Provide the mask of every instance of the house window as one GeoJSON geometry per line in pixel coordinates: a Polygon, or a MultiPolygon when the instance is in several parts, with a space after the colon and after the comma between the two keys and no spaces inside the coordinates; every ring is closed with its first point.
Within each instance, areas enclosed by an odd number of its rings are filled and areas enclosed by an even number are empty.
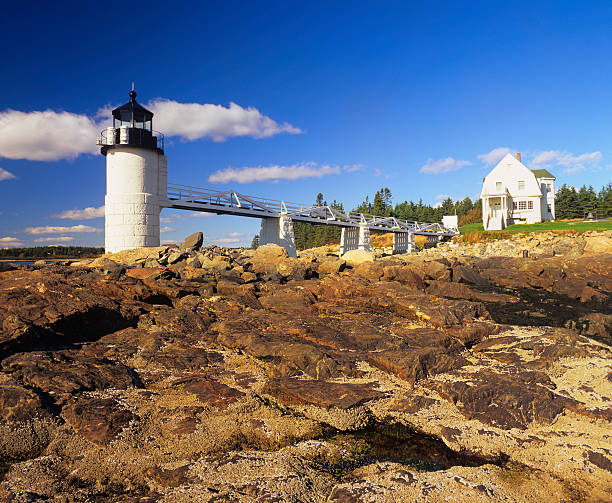
{"type": "Polygon", "coordinates": [[[527,207],[527,202],[525,201],[519,201],[519,210],[525,210],[527,207]]]}
{"type": "Polygon", "coordinates": [[[547,208],[548,213],[552,213],[551,205],[549,204],[548,203],[547,208]]]}
{"type": "Polygon", "coordinates": [[[529,210],[533,209],[533,201],[528,201],[528,209],[531,209],[529,210]]]}
{"type": "Polygon", "coordinates": [[[514,200],[512,204],[513,206],[513,210],[517,210],[517,202],[515,201],[514,200]]]}
{"type": "Polygon", "coordinates": [[[521,180],[519,181],[518,182],[518,190],[524,190],[525,188],[525,181],[521,180]]]}
{"type": "Polygon", "coordinates": [[[551,184],[546,184],[547,190],[548,192],[552,191],[552,187],[551,184]]]}
{"type": "Polygon", "coordinates": [[[496,191],[501,191],[502,189],[502,182],[496,182],[496,191]]]}

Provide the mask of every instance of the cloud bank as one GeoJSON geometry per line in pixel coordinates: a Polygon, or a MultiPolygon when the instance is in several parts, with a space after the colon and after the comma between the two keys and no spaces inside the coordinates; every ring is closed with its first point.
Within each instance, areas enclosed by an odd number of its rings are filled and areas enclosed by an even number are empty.
{"type": "MultiPolygon", "coordinates": [[[[35,161],[56,161],[62,159],[72,159],[82,154],[95,154],[99,152],[96,142],[101,130],[109,124],[110,108],[104,108],[94,117],[62,111],[47,110],[43,111],[25,112],[10,109],[0,112],[0,157],[12,159],[23,159],[35,161]]],[[[232,102],[227,107],[213,104],[183,103],[160,98],[149,102],[146,106],[154,112],[154,127],[169,137],[174,136],[190,141],[206,138],[219,142],[229,138],[246,136],[254,138],[265,138],[284,133],[294,134],[301,133],[300,129],[288,123],[279,123],[253,107],[244,108],[232,102]]]]}
{"type": "Polygon", "coordinates": [[[322,165],[315,163],[304,163],[287,166],[282,166],[278,165],[236,168],[228,168],[215,172],[209,176],[208,181],[212,183],[223,183],[236,182],[242,184],[250,183],[258,181],[267,181],[294,180],[308,178],[320,178],[327,175],[340,174],[340,166],[322,165]]]}
{"type": "Polygon", "coordinates": [[[5,236],[7,237],[4,237],[0,238],[0,247],[20,247],[24,246],[24,243],[17,238],[15,237],[5,236]]]}
{"type": "Polygon", "coordinates": [[[471,162],[464,160],[456,160],[451,157],[447,157],[447,158],[436,160],[429,158],[424,165],[420,168],[419,172],[426,174],[440,174],[458,170],[464,166],[472,164],[471,162]]]}
{"type": "Polygon", "coordinates": [[[10,109],[0,113],[0,157],[12,159],[25,159],[35,161],[56,161],[62,159],[72,159],[83,153],[93,154],[97,152],[95,141],[101,128],[90,117],[66,112],[56,112],[51,110],[31,112],[27,113],[10,109]]]}
{"type": "Polygon", "coordinates": [[[30,227],[26,228],[24,232],[31,235],[57,234],[66,233],[94,233],[101,232],[104,230],[86,225],[76,225],[68,227],[60,226],[50,226],[30,227]]]}
{"type": "Polygon", "coordinates": [[[566,151],[551,150],[538,153],[533,159],[531,163],[531,169],[547,168],[557,166],[563,167],[563,174],[571,174],[580,172],[584,170],[589,166],[592,167],[598,164],[602,159],[602,154],[598,151],[576,155],[566,151]]]}
{"type": "Polygon", "coordinates": [[[498,147],[485,154],[481,154],[477,156],[486,166],[490,166],[498,163],[503,157],[509,153],[515,156],[516,152],[508,147],[498,147]]]}
{"type": "Polygon", "coordinates": [[[34,239],[35,244],[36,243],[46,243],[69,242],[74,240],[74,237],[68,236],[54,236],[50,237],[40,238],[34,239]]]}
{"type": "Polygon", "coordinates": [[[52,215],[56,218],[65,219],[80,220],[84,220],[97,218],[105,216],[104,205],[97,208],[93,207],[87,207],[83,209],[78,209],[68,210],[56,215],[52,215]]]}
{"type": "Polygon", "coordinates": [[[232,137],[248,136],[255,138],[265,138],[282,133],[299,134],[301,130],[287,123],[280,124],[253,107],[244,108],[235,103],[230,103],[228,107],[220,105],[192,103],[180,103],[172,100],[162,99],[150,101],[147,105],[155,115],[154,120],[154,127],[168,136],[178,136],[187,140],[195,140],[203,138],[210,138],[214,141],[220,142],[232,137]]]}

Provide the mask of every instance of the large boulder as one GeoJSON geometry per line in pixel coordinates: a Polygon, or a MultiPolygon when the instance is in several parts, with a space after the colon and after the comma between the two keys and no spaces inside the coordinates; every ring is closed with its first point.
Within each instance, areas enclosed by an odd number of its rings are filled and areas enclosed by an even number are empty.
{"type": "Polygon", "coordinates": [[[187,237],[179,247],[181,251],[196,251],[200,249],[202,245],[203,241],[203,232],[197,232],[187,237]]]}
{"type": "Polygon", "coordinates": [[[351,250],[347,252],[341,257],[348,265],[353,266],[366,262],[370,262],[374,260],[374,253],[366,251],[357,249],[358,250],[351,250]]]}
{"type": "Polygon", "coordinates": [[[586,238],[586,245],[584,249],[584,253],[590,255],[595,254],[608,253],[612,253],[612,236],[605,234],[600,235],[588,236],[586,238]]]}

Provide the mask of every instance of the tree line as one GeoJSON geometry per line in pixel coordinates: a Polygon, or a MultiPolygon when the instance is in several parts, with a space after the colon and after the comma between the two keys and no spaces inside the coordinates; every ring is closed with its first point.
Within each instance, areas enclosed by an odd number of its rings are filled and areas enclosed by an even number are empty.
{"type": "Polygon", "coordinates": [[[577,190],[564,184],[556,193],[555,198],[555,215],[557,219],[585,218],[590,212],[594,218],[596,212],[598,220],[599,219],[612,217],[612,183],[609,183],[597,193],[592,186],[587,187],[583,186],[577,190]]]}
{"type": "Polygon", "coordinates": [[[0,258],[7,259],[25,259],[29,258],[36,259],[42,259],[87,257],[100,255],[104,253],[104,248],[92,247],[70,246],[42,246],[44,247],[14,248],[10,248],[0,249],[0,258]]]}
{"type": "MultiPolygon", "coordinates": [[[[480,199],[474,204],[468,196],[463,201],[453,201],[450,197],[435,206],[425,204],[420,199],[418,203],[405,201],[393,205],[392,194],[388,186],[376,191],[371,201],[368,195],[363,202],[350,212],[381,216],[390,216],[405,220],[427,222],[441,222],[442,215],[459,215],[461,224],[472,222],[463,221],[468,215],[475,215],[476,221],[481,221],[481,204],[480,199]]],[[[301,222],[294,222],[294,231],[296,246],[299,250],[327,245],[340,242],[341,232],[341,227],[319,224],[313,224],[301,222]]],[[[328,206],[323,194],[319,193],[316,198],[314,206],[328,206]]],[[[334,200],[329,206],[344,212],[343,204],[334,200]]]]}

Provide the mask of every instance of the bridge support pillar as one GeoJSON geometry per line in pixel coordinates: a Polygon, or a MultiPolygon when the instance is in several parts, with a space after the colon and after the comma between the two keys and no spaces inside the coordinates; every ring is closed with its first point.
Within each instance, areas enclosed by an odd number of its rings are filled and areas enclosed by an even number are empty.
{"type": "Polygon", "coordinates": [[[393,254],[400,253],[404,253],[408,251],[412,251],[415,247],[414,238],[414,234],[411,232],[405,232],[401,233],[397,232],[393,234],[393,247],[392,252],[393,254]]]}
{"type": "Polygon", "coordinates": [[[430,248],[431,247],[437,246],[441,239],[439,235],[436,234],[434,235],[427,236],[427,244],[430,248]]]}
{"type": "Polygon", "coordinates": [[[259,240],[259,246],[272,243],[284,247],[290,257],[297,257],[297,252],[294,235],[293,222],[291,218],[282,214],[279,218],[271,217],[262,218],[259,240]]]}
{"type": "Polygon", "coordinates": [[[366,224],[361,223],[359,227],[359,238],[358,249],[367,251],[371,251],[371,244],[370,233],[369,229],[366,224]]]}
{"type": "Polygon", "coordinates": [[[341,256],[342,255],[347,252],[358,248],[359,242],[359,229],[356,227],[343,227],[341,231],[340,252],[341,256]]]}
{"type": "Polygon", "coordinates": [[[357,227],[343,227],[341,233],[340,254],[342,255],[347,252],[353,250],[358,249],[367,251],[371,251],[371,244],[369,228],[365,224],[361,224],[357,227]]]}

